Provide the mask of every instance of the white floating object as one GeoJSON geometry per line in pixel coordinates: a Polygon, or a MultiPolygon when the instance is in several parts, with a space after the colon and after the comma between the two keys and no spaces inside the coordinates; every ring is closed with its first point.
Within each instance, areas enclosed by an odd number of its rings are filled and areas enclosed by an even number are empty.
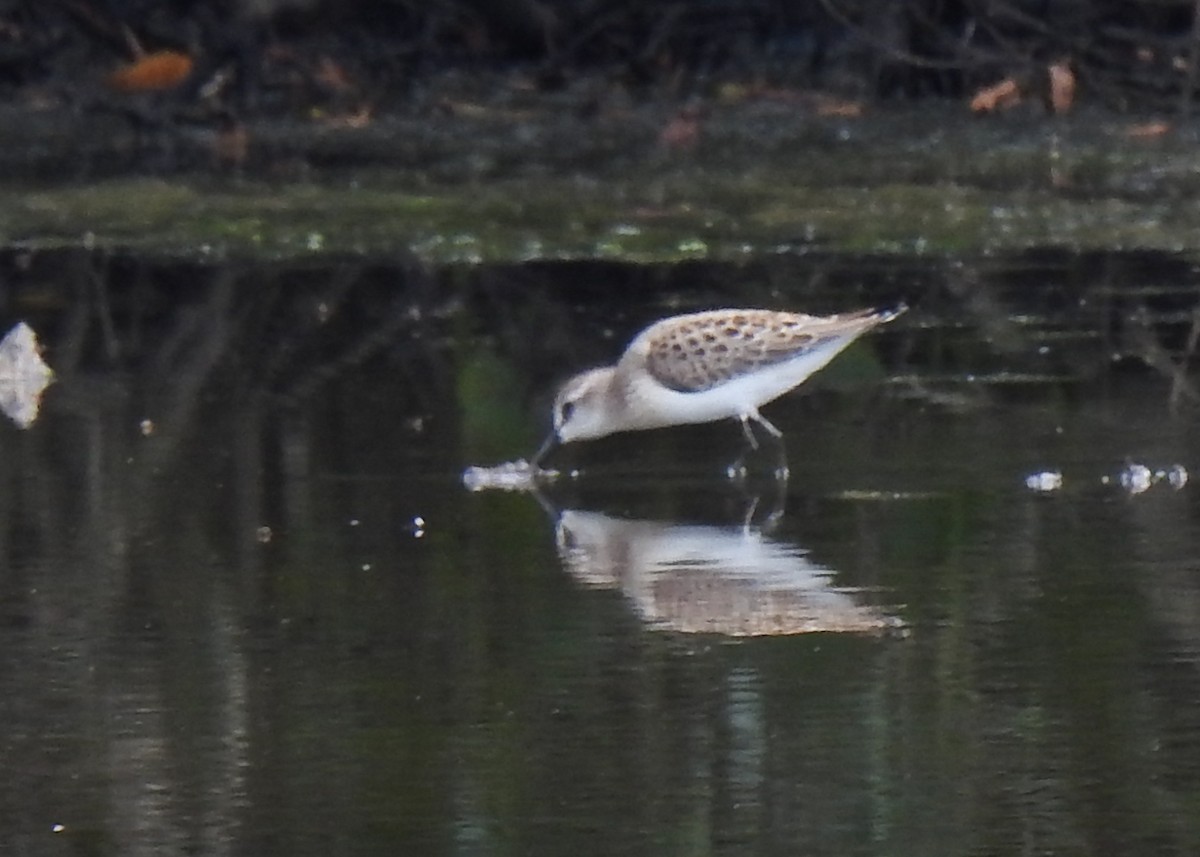
{"type": "Polygon", "coordinates": [[[1050,492],[1058,490],[1063,486],[1063,474],[1059,471],[1043,471],[1036,473],[1030,474],[1025,477],[1025,484],[1028,489],[1038,492],[1050,492]]]}
{"type": "Polygon", "coordinates": [[[26,429],[36,420],[39,411],[41,393],[54,381],[54,373],[42,359],[36,333],[24,322],[18,322],[0,342],[0,408],[20,429],[26,429]]]}
{"type": "Polygon", "coordinates": [[[1188,472],[1184,466],[1180,464],[1174,464],[1167,469],[1166,474],[1166,478],[1171,487],[1177,490],[1181,489],[1187,484],[1189,476],[1188,472]]]}
{"type": "Polygon", "coordinates": [[[476,492],[492,489],[511,491],[529,491],[537,488],[539,480],[552,479],[558,475],[555,470],[545,470],[523,459],[492,466],[471,466],[465,469],[462,475],[463,484],[469,491],[476,492]]]}
{"type": "Polygon", "coordinates": [[[1119,480],[1122,487],[1131,494],[1141,494],[1150,488],[1154,480],[1154,475],[1150,469],[1143,465],[1131,462],[1119,473],[1119,480]]]}

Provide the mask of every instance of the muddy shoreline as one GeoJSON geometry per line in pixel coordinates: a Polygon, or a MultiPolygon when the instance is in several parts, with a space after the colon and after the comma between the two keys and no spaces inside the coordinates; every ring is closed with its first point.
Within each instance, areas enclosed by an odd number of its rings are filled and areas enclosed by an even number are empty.
{"type": "Polygon", "coordinates": [[[279,259],[321,253],[378,254],[407,249],[431,264],[580,259],[668,262],[691,259],[742,260],[783,252],[830,251],[925,255],[1022,252],[1044,246],[1078,251],[1146,249],[1191,254],[1200,234],[1200,210],[1190,203],[1200,189],[1195,151],[1200,125],[1182,122],[1151,138],[1139,134],[1142,122],[1097,108],[1055,118],[1030,110],[1000,117],[972,118],[960,105],[876,106],[857,116],[827,115],[812,97],[743,94],[724,103],[622,101],[603,105],[512,89],[502,99],[439,99],[447,108],[379,115],[361,128],[316,118],[266,119],[241,125],[243,151],[236,160],[221,159],[219,128],[175,122],[150,125],[105,103],[86,108],[9,106],[0,120],[0,178],[7,202],[0,209],[0,243],[29,248],[89,246],[198,257],[250,254],[279,259]]]}

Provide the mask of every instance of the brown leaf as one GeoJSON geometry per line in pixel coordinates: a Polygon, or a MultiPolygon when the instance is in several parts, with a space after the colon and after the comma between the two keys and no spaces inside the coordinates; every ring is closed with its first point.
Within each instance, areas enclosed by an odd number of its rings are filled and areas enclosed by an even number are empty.
{"type": "Polygon", "coordinates": [[[323,117],[321,121],[329,128],[359,129],[366,127],[371,123],[373,116],[373,108],[368,105],[362,105],[352,112],[333,114],[323,117]]]}
{"type": "Polygon", "coordinates": [[[975,113],[989,113],[1009,109],[1019,104],[1022,98],[1020,87],[1014,79],[1007,78],[998,83],[980,90],[972,98],[970,104],[971,111],[975,113]]]}
{"type": "Polygon", "coordinates": [[[847,118],[860,118],[864,112],[864,108],[861,102],[827,98],[819,98],[816,103],[816,112],[818,116],[824,117],[847,118]]]}
{"type": "Polygon", "coordinates": [[[194,64],[191,56],[177,51],[163,50],[147,54],[134,61],[115,70],[106,79],[106,84],[113,89],[123,92],[163,91],[177,87],[191,74],[194,64]]]}
{"type": "Polygon", "coordinates": [[[1125,132],[1125,136],[1131,139],[1156,139],[1170,132],[1172,127],[1169,123],[1163,120],[1157,120],[1138,124],[1128,127],[1125,132]]]}
{"type": "Polygon", "coordinates": [[[1057,114],[1063,114],[1069,111],[1073,105],[1076,91],[1076,78],[1067,60],[1060,60],[1048,66],[1048,104],[1051,111],[1057,114]]]}

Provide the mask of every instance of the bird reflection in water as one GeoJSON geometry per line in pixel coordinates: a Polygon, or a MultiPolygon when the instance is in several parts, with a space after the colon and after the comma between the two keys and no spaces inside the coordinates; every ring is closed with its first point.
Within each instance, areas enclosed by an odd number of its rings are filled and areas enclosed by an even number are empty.
{"type": "Polygon", "coordinates": [[[683,633],[707,633],[740,637],[828,632],[879,633],[903,629],[899,617],[869,602],[867,591],[834,585],[835,571],[812,560],[803,547],[770,535],[782,516],[785,502],[784,482],[775,481],[775,498],[764,516],[753,499],[741,524],[711,525],[616,517],[602,512],[577,509],[559,510],[542,490],[555,480],[546,478],[546,472],[522,461],[500,467],[467,469],[462,478],[469,491],[502,490],[530,493],[543,507],[555,525],[558,553],[565,569],[585,586],[621,590],[643,621],[655,628],[683,633]]]}
{"type": "Polygon", "coordinates": [[[684,633],[710,633],[737,637],[832,632],[882,633],[902,628],[899,618],[866,602],[866,591],[834,585],[834,571],[811,560],[806,550],[748,526],[715,526],[617,518],[601,512],[568,510],[558,514],[556,529],[558,551],[566,571],[588,587],[620,589],[644,622],[656,628],[684,633]]]}

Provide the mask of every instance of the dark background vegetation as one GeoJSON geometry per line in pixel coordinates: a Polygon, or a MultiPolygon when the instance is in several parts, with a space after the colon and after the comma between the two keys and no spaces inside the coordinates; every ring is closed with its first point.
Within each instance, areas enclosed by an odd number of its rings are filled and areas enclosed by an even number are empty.
{"type": "Polygon", "coordinates": [[[535,91],[569,88],[585,80],[632,92],[703,97],[730,80],[756,86],[826,89],[856,98],[959,98],[1007,76],[1034,86],[1046,63],[1068,61],[1086,94],[1115,108],[1186,108],[1195,85],[1197,53],[1196,0],[772,0],[172,0],[5,0],[0,3],[0,93],[73,98],[103,85],[112,68],[147,52],[168,49],[184,52],[196,62],[186,82],[172,89],[183,104],[202,100],[215,111],[249,116],[301,109],[331,98],[369,104],[372,111],[405,109],[430,82],[451,73],[485,79],[520,71],[521,85],[535,91]]]}

